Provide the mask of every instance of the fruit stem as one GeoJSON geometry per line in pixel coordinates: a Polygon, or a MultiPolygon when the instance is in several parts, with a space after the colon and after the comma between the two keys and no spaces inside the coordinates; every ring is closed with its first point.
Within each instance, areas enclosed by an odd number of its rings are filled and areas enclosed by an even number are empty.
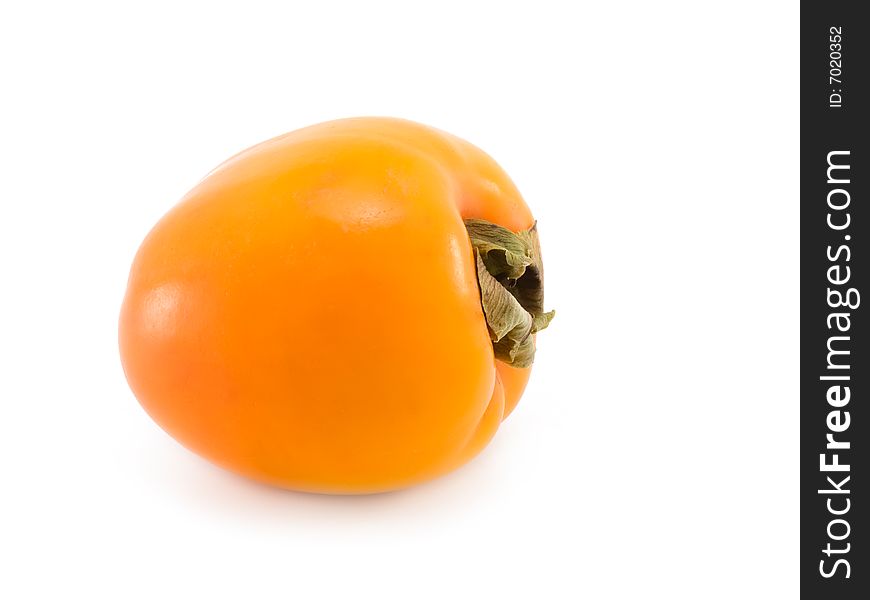
{"type": "Polygon", "coordinates": [[[515,367],[524,368],[531,366],[534,360],[535,348],[534,334],[546,328],[554,316],[556,311],[543,312],[543,268],[536,223],[528,230],[516,233],[499,225],[480,219],[467,219],[465,224],[475,255],[483,311],[486,319],[496,358],[515,367]]]}

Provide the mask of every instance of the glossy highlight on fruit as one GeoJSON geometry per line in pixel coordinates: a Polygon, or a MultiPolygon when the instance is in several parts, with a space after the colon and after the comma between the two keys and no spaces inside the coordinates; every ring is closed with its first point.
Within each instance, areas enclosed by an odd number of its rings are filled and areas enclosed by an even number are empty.
{"type": "Polygon", "coordinates": [[[318,124],[269,140],[240,153],[216,168],[163,217],[145,238],[134,260],[120,316],[119,337],[123,368],[134,394],[152,418],[183,445],[221,466],[256,480],[291,489],[327,493],[369,493],[398,489],[438,476],[467,462],[489,442],[502,420],[514,409],[528,381],[537,330],[545,328],[553,313],[543,313],[543,276],[535,220],[513,183],[492,158],[468,142],[436,129],[398,118],[354,118],[318,124]]]}

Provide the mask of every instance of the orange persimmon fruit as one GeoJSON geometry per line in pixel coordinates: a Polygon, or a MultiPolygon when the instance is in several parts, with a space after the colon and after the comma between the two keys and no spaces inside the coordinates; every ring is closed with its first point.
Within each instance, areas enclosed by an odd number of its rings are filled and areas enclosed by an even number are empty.
{"type": "Polygon", "coordinates": [[[369,493],[397,489],[429,479],[462,465],[480,451],[518,402],[529,377],[536,332],[546,326],[552,314],[543,312],[543,278],[535,221],[514,184],[492,158],[468,142],[428,126],[393,118],[353,118],[318,124],[258,144],[218,166],[159,221],[144,240],[133,263],[120,315],[119,336],[122,364],[131,389],[149,415],[180,443],[216,464],[256,480],[291,489],[327,493],[369,493]]]}

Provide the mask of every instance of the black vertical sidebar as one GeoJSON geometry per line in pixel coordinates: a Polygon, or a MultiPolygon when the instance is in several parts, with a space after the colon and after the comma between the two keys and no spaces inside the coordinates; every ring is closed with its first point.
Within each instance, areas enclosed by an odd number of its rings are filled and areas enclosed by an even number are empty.
{"type": "Polygon", "coordinates": [[[870,77],[870,19],[858,17],[862,2],[801,2],[800,51],[800,212],[800,274],[800,410],[801,482],[800,546],[801,594],[808,598],[841,599],[870,599],[870,470],[867,451],[870,446],[870,367],[867,350],[870,345],[870,254],[870,158],[868,132],[870,105],[867,82],[870,77]]]}

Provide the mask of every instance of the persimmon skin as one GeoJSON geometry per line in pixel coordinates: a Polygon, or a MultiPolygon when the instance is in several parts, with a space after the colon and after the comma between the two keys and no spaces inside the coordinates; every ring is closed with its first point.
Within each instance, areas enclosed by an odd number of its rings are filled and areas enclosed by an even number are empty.
{"type": "Polygon", "coordinates": [[[485,219],[516,231],[529,229],[535,221],[515,186],[494,160],[470,143],[433,128],[397,118],[356,118],[318,124],[259,144],[226,161],[196,186],[149,232],[134,260],[120,316],[119,339],[124,374],[140,403],[158,424],[189,449],[234,472],[281,487],[323,493],[372,493],[402,488],[432,478],[463,464],[484,448],[524,390],[531,369],[518,369],[495,360],[482,308],[473,253],[463,219],[485,219]]]}

